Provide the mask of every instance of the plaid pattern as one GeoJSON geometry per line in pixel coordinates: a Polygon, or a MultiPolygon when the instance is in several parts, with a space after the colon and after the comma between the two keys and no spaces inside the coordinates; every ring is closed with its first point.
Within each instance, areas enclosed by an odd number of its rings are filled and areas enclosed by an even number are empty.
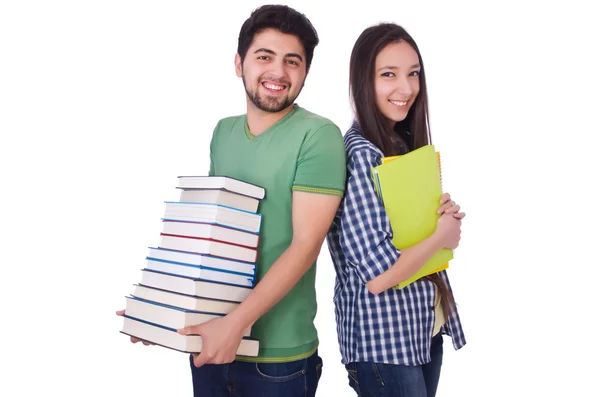
{"type": "MultiPolygon", "coordinates": [[[[400,290],[393,288],[376,295],[369,292],[364,284],[391,267],[401,254],[391,242],[392,234],[390,223],[382,203],[376,194],[371,177],[371,168],[380,164],[383,153],[374,145],[361,136],[355,124],[344,137],[348,157],[347,166],[347,187],[345,195],[327,237],[328,246],[336,271],[335,292],[334,296],[337,330],[343,364],[362,361],[406,365],[422,365],[430,361],[429,349],[435,320],[434,306],[436,289],[432,282],[421,279],[400,290]]],[[[440,332],[451,336],[454,348],[458,350],[466,343],[459,317],[455,310],[440,332]]],[[[448,275],[444,270],[441,275],[449,287],[448,275]]]]}

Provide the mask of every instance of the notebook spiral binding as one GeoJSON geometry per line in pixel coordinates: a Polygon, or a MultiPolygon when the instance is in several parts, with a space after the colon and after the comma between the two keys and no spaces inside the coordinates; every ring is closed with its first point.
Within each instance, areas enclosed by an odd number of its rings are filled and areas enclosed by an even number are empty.
{"type": "MultiPolygon", "coordinates": [[[[440,177],[440,184],[442,187],[442,174],[441,165],[440,152],[438,151],[436,151],[436,156],[438,168],[439,173],[440,177]]],[[[442,189],[443,191],[443,186],[442,189]]]]}

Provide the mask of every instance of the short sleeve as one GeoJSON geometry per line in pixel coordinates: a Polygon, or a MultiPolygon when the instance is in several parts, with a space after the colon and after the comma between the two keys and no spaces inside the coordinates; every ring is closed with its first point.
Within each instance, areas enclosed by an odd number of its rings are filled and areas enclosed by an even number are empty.
{"type": "Polygon", "coordinates": [[[345,186],[346,172],[346,153],[342,134],[338,127],[333,124],[327,124],[306,137],[301,149],[298,160],[295,177],[293,183],[292,190],[340,196],[343,196],[345,186]]]}
{"type": "Polygon", "coordinates": [[[390,222],[382,202],[377,195],[371,175],[372,168],[378,165],[378,158],[369,151],[356,151],[348,161],[349,178],[344,199],[342,203],[342,210],[340,222],[340,244],[345,256],[354,268],[359,278],[365,283],[375,278],[390,268],[397,260],[401,254],[392,243],[392,231],[390,222]]]}
{"type": "Polygon", "coordinates": [[[210,150],[209,155],[210,159],[208,176],[215,176],[214,154],[214,152],[213,148],[215,144],[215,137],[219,128],[221,121],[219,121],[215,127],[212,134],[209,149],[210,150]]]}

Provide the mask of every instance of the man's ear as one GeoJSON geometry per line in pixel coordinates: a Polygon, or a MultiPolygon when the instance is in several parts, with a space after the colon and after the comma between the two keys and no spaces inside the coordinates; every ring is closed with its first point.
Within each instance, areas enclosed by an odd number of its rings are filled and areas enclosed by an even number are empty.
{"type": "Polygon", "coordinates": [[[237,53],[236,52],[234,61],[236,73],[237,77],[242,77],[242,61],[240,55],[237,53]]]}

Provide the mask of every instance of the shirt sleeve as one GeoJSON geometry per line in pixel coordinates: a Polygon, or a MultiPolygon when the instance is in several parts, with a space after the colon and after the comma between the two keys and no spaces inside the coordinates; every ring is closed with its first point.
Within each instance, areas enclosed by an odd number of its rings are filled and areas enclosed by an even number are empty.
{"type": "Polygon", "coordinates": [[[366,283],[387,270],[396,262],[401,253],[392,243],[392,231],[389,219],[383,205],[375,190],[371,174],[373,167],[378,165],[378,158],[368,150],[355,152],[348,161],[348,168],[349,176],[344,199],[340,225],[340,244],[346,258],[361,280],[366,283]]]}
{"type": "Polygon", "coordinates": [[[345,188],[346,170],[346,153],[342,134],[338,127],[333,124],[327,124],[317,130],[306,138],[303,144],[299,155],[298,162],[292,188],[293,191],[302,191],[306,192],[342,196],[345,188]]]}
{"type": "Polygon", "coordinates": [[[210,160],[208,176],[213,176],[215,175],[214,166],[212,151],[211,150],[210,156],[210,160]]]}
{"type": "Polygon", "coordinates": [[[213,130],[213,132],[211,138],[209,149],[209,155],[210,159],[208,176],[215,176],[215,168],[214,163],[213,148],[215,141],[215,137],[221,121],[219,121],[213,130]]]}

